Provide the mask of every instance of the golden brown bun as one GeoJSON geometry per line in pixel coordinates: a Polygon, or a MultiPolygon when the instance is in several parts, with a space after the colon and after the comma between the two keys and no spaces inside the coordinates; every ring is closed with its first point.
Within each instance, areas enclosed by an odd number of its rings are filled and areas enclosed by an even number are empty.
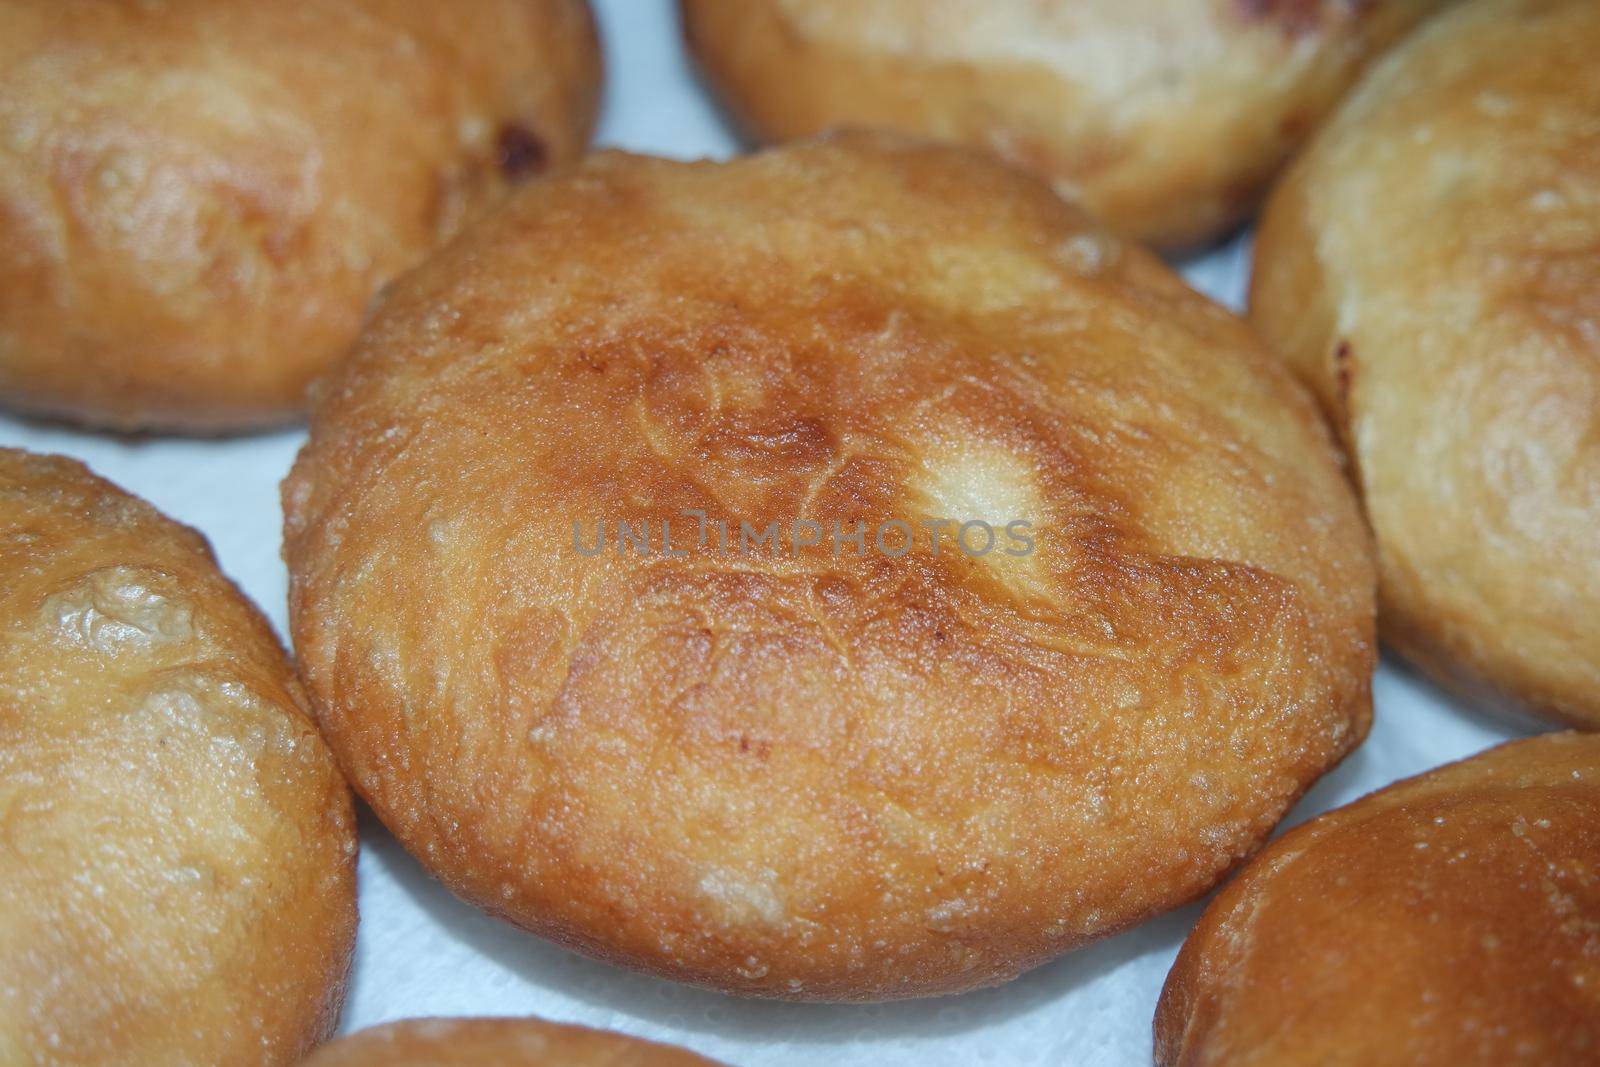
{"type": "Polygon", "coordinates": [[[0,1064],[195,1067],[294,1064],[333,1029],[343,998],[355,933],[355,837],[350,794],[310,717],[288,660],[260,615],[219,572],[204,539],[68,460],[0,448],[0,841],[0,1064]]]}
{"type": "Polygon", "coordinates": [[[1312,384],[1344,440],[1378,542],[1385,640],[1454,689],[1586,728],[1600,727],[1600,210],[1600,143],[1594,125],[1600,106],[1600,5],[1588,0],[1475,0],[1427,27],[1373,72],[1274,195],[1260,233],[1250,315],[1268,341],[1312,384]]]}
{"type": "Polygon", "coordinates": [[[1600,738],[1567,732],[1506,745],[1390,787],[1295,829],[1262,853],[1209,906],[1170,973],[1155,1018],[1157,1067],[1364,1067],[1381,1063],[1428,1067],[1592,1065],[1600,1048],[1600,738]]]}
{"type": "Polygon", "coordinates": [[[1082,203],[1126,236],[1164,246],[1186,246],[1217,236],[1248,215],[1268,181],[1353,80],[1366,61],[1447,0],[1003,0],[682,0],[687,37],[704,70],[746,128],[763,140],[783,140],[839,126],[874,126],[986,148],[1051,180],[1063,194],[1082,203]]]}
{"type": "Polygon", "coordinates": [[[350,345],[374,293],[502,194],[509,180],[574,159],[583,150],[595,112],[600,63],[592,23],[583,0],[476,0],[458,5],[425,0],[165,0],[161,3],[112,3],[105,0],[0,0],[0,398],[15,408],[125,429],[231,430],[286,420],[302,411],[304,388],[350,345]]]}
{"type": "Polygon", "coordinates": [[[1372,575],[1358,516],[1312,402],[1235,317],[1196,294],[1152,257],[1097,230],[1044,187],[977,154],[858,134],[808,143],[717,166],[605,154],[512,204],[396,287],[314,413],[312,437],[285,486],[293,632],[319,715],[351,779],[410,850],[466,900],[581,951],[661,975],[752,995],[841,1000],[940,994],[989,984],[1196,896],[1260,843],[1291,802],[1366,733],[1373,654],[1372,575]],[[881,523],[925,518],[1035,523],[1033,554],[970,556],[923,529],[899,559],[872,546],[881,523]],[[799,519],[868,530],[867,550],[742,546],[739,522],[758,532],[799,519]],[[672,524],[674,558],[607,551],[588,557],[599,520],[672,524]],[[710,523],[703,547],[685,507],[730,523],[727,552],[710,523]]]}
{"type": "Polygon", "coordinates": [[[716,1063],[685,1050],[619,1034],[533,1019],[415,1019],[370,1028],[323,1047],[305,1063],[305,1067],[717,1067],[716,1063]]]}

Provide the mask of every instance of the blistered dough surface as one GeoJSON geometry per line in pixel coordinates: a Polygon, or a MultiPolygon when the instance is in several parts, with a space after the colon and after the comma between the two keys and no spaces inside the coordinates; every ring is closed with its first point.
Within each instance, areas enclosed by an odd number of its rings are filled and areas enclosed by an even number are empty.
{"type": "Polygon", "coordinates": [[[1447,685],[1497,707],[1515,708],[1584,728],[1600,728],[1600,141],[1595,118],[1600,112],[1600,6],[1586,0],[1474,0],[1431,24],[1375,69],[1276,193],[1263,219],[1250,313],[1266,340],[1315,388],[1346,446],[1379,547],[1385,639],[1447,685]]]}
{"type": "Polygon", "coordinates": [[[1600,1044],[1600,738],[1567,733],[1512,744],[1400,783],[1294,829],[1260,855],[1208,908],[1170,974],[1156,1019],[1156,1063],[1162,1067],[1299,1067],[1400,1063],[1426,1067],[1498,1067],[1513,1064],[1565,1067],[1594,1063],[1600,1044]]]}
{"type": "Polygon", "coordinates": [[[310,716],[286,658],[261,617],[219,573],[203,539],[66,460],[0,449],[0,1062],[72,1065],[294,1064],[336,1021],[355,935],[355,837],[349,794],[310,716]]]}
{"type": "Polygon", "coordinates": [[[476,0],[458,5],[421,0],[149,0],[0,0],[0,397],[7,407],[121,428],[235,429],[286,420],[302,412],[307,385],[349,347],[376,292],[527,176],[572,162],[584,148],[597,106],[600,56],[584,0],[476,0]]]}
{"type": "Polygon", "coordinates": [[[1300,791],[1365,735],[1372,664],[1372,576],[1358,519],[1310,400],[1258,347],[1243,324],[1034,184],[973,154],[848,136],[717,166],[606,154],[524,196],[396,288],[319,407],[311,439],[285,486],[293,632],[318,713],[353,782],[404,842],[455,891],[495,913],[592,954],[689,981],[760,995],[844,999],[916,995],[985,985],[1199,894],[1254,847],[1300,791]],[[903,521],[918,537],[852,548],[741,545],[739,533],[802,521],[845,530],[903,521]],[[921,519],[1031,521],[1039,538],[1032,554],[965,554],[945,528],[936,554],[921,519]],[[651,555],[617,548],[616,521],[650,525],[651,555]]]}
{"type": "Polygon", "coordinates": [[[888,129],[989,150],[1044,177],[1127,236],[1164,246],[1183,246],[1216,238],[1251,212],[1267,183],[1344,93],[1368,61],[1449,0],[681,0],[687,37],[708,76],[746,127],[764,140],[785,140],[840,127],[888,129]]]}

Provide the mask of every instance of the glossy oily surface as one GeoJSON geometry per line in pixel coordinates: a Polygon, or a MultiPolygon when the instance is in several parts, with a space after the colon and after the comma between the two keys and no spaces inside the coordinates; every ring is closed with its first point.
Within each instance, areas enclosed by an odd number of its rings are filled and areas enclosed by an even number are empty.
{"type": "Polygon", "coordinates": [[[484,0],[452,5],[419,0],[164,0],[136,4],[100,0],[0,0],[0,399],[13,409],[121,429],[235,430],[282,422],[301,414],[306,386],[350,345],[376,292],[527,176],[574,161],[586,144],[597,106],[600,58],[584,0],[484,0]]]}
{"type": "Polygon", "coordinates": [[[1600,738],[1569,732],[1511,744],[1406,781],[1315,819],[1275,842],[1215,899],[1188,940],[1168,980],[1156,1018],[1156,1063],[1162,1067],[1342,1067],[1394,1062],[1429,1067],[1592,1065],[1600,1053],[1600,738]]]}
{"type": "Polygon", "coordinates": [[[1257,846],[1294,798],[1364,735],[1370,716],[1372,577],[1363,534],[1311,402],[1235,317],[1194,293],[1151,257],[1094,228],[1044,187],[975,154],[862,135],[808,143],[724,165],[688,165],[608,153],[533,189],[395,288],[316,410],[311,439],[284,488],[293,634],[319,716],[353,783],[411,852],[461,897],[569,946],[653,973],[745,994],[832,1000],[897,998],[984,986],[1196,896],[1257,846]],[[918,535],[850,546],[741,545],[739,531],[803,520],[829,530],[903,522],[918,535]],[[947,529],[935,554],[922,517],[1035,524],[1035,552],[968,554],[947,529]],[[600,522],[649,524],[657,551],[584,553],[600,522]],[[730,543],[696,545],[686,508],[729,523],[730,543]]]}
{"type": "Polygon", "coordinates": [[[355,935],[355,834],[350,795],[309,715],[287,659],[261,616],[218,571],[203,538],[68,460],[0,449],[0,1062],[58,1065],[293,1065],[337,1023],[355,935]]]}
{"type": "MultiPolygon", "coordinates": [[[[423,869],[375,818],[362,825],[360,881],[362,920],[341,1029],[350,1033],[405,1017],[530,1015],[625,1032],[688,1048],[738,1067],[925,1067],[932,1060],[1009,1067],[1119,1067],[1151,1059],[1151,1014],[1180,945],[1202,909],[1195,903],[1060,958],[1002,986],[965,995],[874,1004],[824,1005],[738,998],[604,964],[520,931],[457,898],[423,869]]],[[[208,536],[225,571],[255,601],[280,632],[287,635],[287,572],[281,557],[282,512],[278,488],[305,436],[299,428],[220,440],[131,440],[0,415],[0,442],[70,455],[208,536]]],[[[597,143],[681,158],[727,158],[739,150],[735,132],[720,113],[683,50],[674,0],[595,0],[610,64],[597,143]]],[[[1303,820],[1408,776],[1474,753],[1516,734],[1508,720],[1479,716],[1393,659],[1380,662],[1373,686],[1372,736],[1290,810],[1288,820],[1303,820]]],[[[1250,261],[1248,239],[1173,265],[1189,283],[1229,308],[1243,308],[1250,261]]]]}

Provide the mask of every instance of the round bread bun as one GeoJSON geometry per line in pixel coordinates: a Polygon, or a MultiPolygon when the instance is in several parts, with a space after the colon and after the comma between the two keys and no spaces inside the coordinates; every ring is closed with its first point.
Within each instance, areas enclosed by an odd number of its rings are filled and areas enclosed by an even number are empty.
{"type": "Polygon", "coordinates": [[[1329,1065],[1403,1064],[1426,1067],[1593,1065],[1600,1041],[1600,737],[1566,732],[1508,744],[1380,791],[1295,829],[1267,849],[1213,901],[1184,946],[1164,988],[1155,1023],[1157,1067],[1325,1067],[1329,1065]]]}
{"type": "Polygon", "coordinates": [[[392,1023],[364,1030],[324,1046],[306,1062],[305,1067],[717,1067],[716,1063],[685,1050],[620,1034],[528,1018],[485,1018],[477,1019],[418,1019],[392,1023]]]}
{"type": "Polygon", "coordinates": [[[843,1001],[948,993],[1007,980],[1027,967],[1196,897],[1257,846],[1295,798],[1365,735],[1374,655],[1373,576],[1357,511],[1311,400],[1236,318],[1192,291],[1153,257],[1098,230],[1046,188],[976,153],[851,134],[721,164],[685,164],[607,153],[511,205],[396,286],[316,407],[311,438],[285,485],[292,630],[318,714],[351,780],[403,843],[452,890],[489,911],[587,953],[660,975],[746,994],[843,1001]]]}
{"type": "Polygon", "coordinates": [[[373,295],[519,180],[581,154],[595,114],[600,65],[594,29],[584,0],[481,0],[453,5],[426,0],[165,0],[159,3],[109,3],[104,0],[0,0],[0,398],[14,409],[122,429],[237,430],[286,421],[302,412],[306,386],[350,346],[373,295]]]}
{"type": "Polygon", "coordinates": [[[1354,79],[1364,63],[1447,0],[847,0],[681,0],[688,41],[706,74],[747,130],[760,140],[784,140],[843,125],[884,128],[988,149],[1045,177],[1125,236],[1167,247],[1189,246],[1221,235],[1251,212],[1269,180],[1354,79]]]}
{"type": "Polygon", "coordinates": [[[258,611],[221,575],[203,538],[68,460],[0,448],[0,773],[0,1064],[294,1065],[334,1028],[354,945],[356,844],[351,797],[308,712],[288,660],[258,611]]]}
{"type": "Polygon", "coordinates": [[[1259,235],[1250,317],[1264,336],[1313,387],[1344,442],[1378,544],[1384,639],[1443,683],[1493,706],[1518,709],[1584,728],[1600,728],[1600,139],[1594,134],[1600,101],[1600,5],[1587,0],[1473,0],[1423,30],[1373,72],[1274,194],[1259,235]]]}

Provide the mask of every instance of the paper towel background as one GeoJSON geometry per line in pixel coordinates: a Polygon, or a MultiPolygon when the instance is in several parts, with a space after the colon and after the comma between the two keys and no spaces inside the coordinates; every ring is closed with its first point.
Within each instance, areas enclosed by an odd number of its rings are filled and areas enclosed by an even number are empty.
{"type": "MultiPolygon", "coordinates": [[[[361,922],[354,976],[344,1018],[346,1030],[419,1014],[535,1014],[673,1041],[744,1067],[830,1062],[831,1067],[955,1064],[1148,1064],[1152,1013],[1165,974],[1199,906],[1190,907],[1034,971],[1005,987],[956,998],[863,1007],[790,1005],[740,1001],[634,975],[577,957],[479,914],[442,891],[365,812],[360,870],[361,922]]],[[[0,418],[0,443],[69,454],[209,536],[226,571],[260,604],[281,632],[284,628],[286,580],[279,554],[281,516],[277,488],[303,436],[296,430],[229,441],[119,440],[0,418]]],[[[678,157],[726,156],[738,143],[687,65],[671,0],[597,0],[607,51],[609,86],[599,143],[678,157]]],[[[1516,731],[1456,707],[1402,669],[1386,663],[1376,678],[1377,724],[1365,746],[1318,786],[1290,817],[1295,822],[1388,783],[1514,735],[1516,731]]],[[[1238,308],[1249,266],[1246,240],[1182,266],[1194,285],[1238,308]]]]}

